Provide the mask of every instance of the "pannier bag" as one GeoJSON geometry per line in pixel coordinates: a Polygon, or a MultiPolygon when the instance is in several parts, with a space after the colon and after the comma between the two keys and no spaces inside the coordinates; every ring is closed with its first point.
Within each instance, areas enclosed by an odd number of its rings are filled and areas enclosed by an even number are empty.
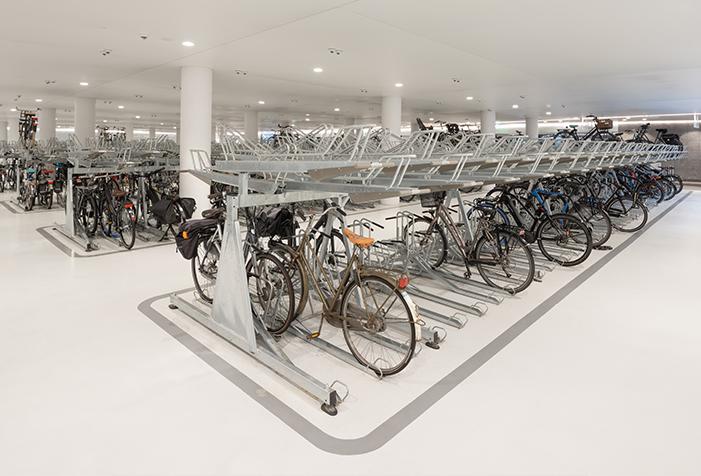
{"type": "Polygon", "coordinates": [[[294,217],[292,212],[288,207],[266,207],[257,214],[256,219],[256,233],[261,237],[272,237],[276,236],[285,238],[293,235],[295,226],[294,217]]]}
{"type": "Polygon", "coordinates": [[[203,232],[215,228],[218,223],[218,219],[197,219],[182,223],[179,227],[178,232],[175,238],[177,249],[186,260],[190,260],[196,255],[197,245],[200,237],[203,232]]]}
{"type": "Polygon", "coordinates": [[[159,200],[155,203],[152,209],[153,214],[159,222],[161,224],[171,225],[179,223],[185,219],[190,219],[194,213],[195,207],[195,200],[191,198],[178,198],[172,199],[167,198],[159,200]],[[184,217],[180,217],[179,211],[174,204],[179,203],[184,213],[184,217]]]}

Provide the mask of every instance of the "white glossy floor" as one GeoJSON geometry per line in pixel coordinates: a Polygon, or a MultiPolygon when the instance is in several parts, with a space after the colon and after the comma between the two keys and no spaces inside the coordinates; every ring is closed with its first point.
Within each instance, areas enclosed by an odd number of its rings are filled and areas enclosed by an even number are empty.
{"type": "MultiPolygon", "coordinates": [[[[0,294],[4,308],[0,318],[0,475],[40,475],[401,474],[631,474],[701,474],[701,409],[701,330],[698,271],[701,267],[701,193],[694,192],[461,384],[378,450],[358,456],[337,456],[317,449],[141,314],[136,307],[147,298],[190,286],[189,265],[168,246],[91,258],[68,258],[35,230],[63,219],[61,212],[17,215],[0,206],[0,294]]],[[[547,275],[534,293],[553,293],[576,273],[554,275],[547,275]]],[[[469,341],[470,325],[459,332],[469,341]]],[[[497,319],[489,313],[481,320],[497,319]]]]}

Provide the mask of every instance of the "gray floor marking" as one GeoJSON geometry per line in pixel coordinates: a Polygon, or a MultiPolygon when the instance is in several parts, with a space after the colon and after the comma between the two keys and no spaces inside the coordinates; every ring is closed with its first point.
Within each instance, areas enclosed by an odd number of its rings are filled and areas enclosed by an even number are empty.
{"type": "Polygon", "coordinates": [[[5,201],[0,201],[0,205],[1,204],[7,209],[14,214],[21,214],[21,213],[14,209],[10,204],[5,201]]]}
{"type": "Polygon", "coordinates": [[[168,297],[170,293],[151,298],[139,304],[138,309],[151,320],[215,370],[268,410],[301,436],[321,450],[340,455],[356,455],[371,452],[384,445],[459,384],[465,380],[566,297],[640,237],[693,193],[688,192],[647,224],[644,228],[631,236],[548,298],[458,367],[428,389],[364,437],[353,439],[338,438],[324,432],[287,405],[223,359],[203,344],[153,308],[152,303],[168,297]]]}
{"type": "Polygon", "coordinates": [[[130,250],[125,249],[102,252],[98,250],[85,253],[90,253],[85,255],[77,253],[64,243],[47,231],[48,228],[56,228],[52,225],[36,228],[37,232],[69,257],[78,258],[92,258],[127,252],[133,252],[145,249],[148,249],[160,246],[165,246],[170,244],[174,244],[174,241],[160,242],[133,248],[130,250]]]}

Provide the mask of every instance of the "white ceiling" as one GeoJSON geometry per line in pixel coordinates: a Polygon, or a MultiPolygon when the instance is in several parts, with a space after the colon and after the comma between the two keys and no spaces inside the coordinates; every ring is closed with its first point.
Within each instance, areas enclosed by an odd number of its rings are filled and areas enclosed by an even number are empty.
{"type": "Polygon", "coordinates": [[[179,66],[204,65],[214,68],[214,117],[238,124],[246,108],[259,110],[265,124],[303,120],[307,112],[314,123],[378,117],[382,95],[402,93],[405,109],[424,115],[476,118],[480,109],[495,108],[499,119],[517,119],[528,113],[544,117],[549,103],[554,117],[590,114],[645,114],[701,111],[701,60],[696,43],[701,4],[698,0],[673,0],[662,3],[645,0],[592,0],[575,4],[552,0],[445,0],[438,2],[407,0],[198,0],[124,0],[114,4],[84,0],[34,0],[29,7],[25,2],[3,2],[0,38],[0,116],[13,108],[58,107],[59,122],[71,123],[72,98],[77,95],[97,97],[97,120],[124,121],[140,115],[137,125],[177,124],[179,105],[179,66]],[[329,54],[330,47],[344,50],[341,56],[329,54]],[[195,48],[182,47],[183,39],[195,42],[195,48]],[[311,72],[316,65],[325,68],[321,75],[311,72]],[[247,76],[235,76],[235,69],[247,71],[247,76]],[[99,51],[108,48],[113,52],[103,57],[99,51]],[[90,87],[79,87],[79,81],[89,81],[90,87]]]}

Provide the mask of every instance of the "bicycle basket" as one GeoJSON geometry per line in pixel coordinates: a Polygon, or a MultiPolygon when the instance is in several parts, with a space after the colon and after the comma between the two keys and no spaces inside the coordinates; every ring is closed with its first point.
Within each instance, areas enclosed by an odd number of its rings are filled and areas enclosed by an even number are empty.
{"type": "Polygon", "coordinates": [[[429,208],[434,207],[443,202],[447,193],[443,191],[444,192],[434,192],[426,194],[421,194],[420,199],[422,207],[429,208]]]}
{"type": "Polygon", "coordinates": [[[613,120],[611,119],[597,119],[596,122],[597,129],[608,130],[613,128],[613,120]]]}

